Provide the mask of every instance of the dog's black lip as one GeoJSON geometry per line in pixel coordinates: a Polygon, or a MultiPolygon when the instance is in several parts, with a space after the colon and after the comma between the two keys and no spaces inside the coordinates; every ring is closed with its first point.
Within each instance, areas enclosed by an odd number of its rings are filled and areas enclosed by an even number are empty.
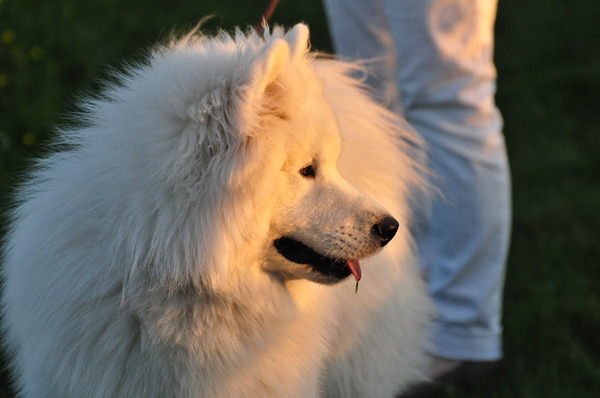
{"type": "Polygon", "coordinates": [[[329,257],[319,253],[305,244],[293,238],[284,236],[275,240],[273,244],[279,253],[288,260],[295,263],[309,265],[316,271],[326,277],[332,277],[336,279],[342,279],[349,276],[351,272],[344,259],[329,257]]]}

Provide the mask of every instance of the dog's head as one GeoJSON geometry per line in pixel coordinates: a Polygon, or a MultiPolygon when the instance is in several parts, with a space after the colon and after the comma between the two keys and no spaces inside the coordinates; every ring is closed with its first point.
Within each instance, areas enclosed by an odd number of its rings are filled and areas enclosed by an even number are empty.
{"type": "Polygon", "coordinates": [[[357,281],[361,278],[360,259],[374,254],[393,238],[398,228],[398,222],[377,204],[350,185],[340,174],[337,166],[342,147],[341,137],[337,123],[329,104],[325,101],[321,85],[313,75],[307,82],[317,88],[307,88],[307,98],[303,99],[302,112],[290,117],[288,130],[294,131],[283,144],[283,164],[272,171],[279,181],[272,193],[274,199],[271,209],[268,240],[272,245],[268,247],[266,259],[262,265],[264,269],[282,278],[303,278],[322,283],[335,283],[353,274],[357,281]]]}
{"type": "Polygon", "coordinates": [[[360,278],[359,259],[375,253],[393,237],[399,225],[385,210],[352,187],[338,172],[337,163],[342,145],[336,117],[324,92],[324,77],[316,74],[314,55],[308,52],[308,28],[298,25],[287,33],[278,28],[259,36],[254,32],[210,38],[192,35],[156,50],[148,65],[124,80],[124,85],[110,94],[113,101],[96,103],[98,125],[115,135],[108,140],[127,162],[132,176],[128,181],[131,192],[131,220],[122,222],[134,243],[146,242],[147,248],[129,247],[134,263],[145,268],[153,279],[176,286],[201,283],[224,287],[234,278],[251,280],[255,277],[304,278],[323,283],[333,283],[351,275],[360,278]]]}

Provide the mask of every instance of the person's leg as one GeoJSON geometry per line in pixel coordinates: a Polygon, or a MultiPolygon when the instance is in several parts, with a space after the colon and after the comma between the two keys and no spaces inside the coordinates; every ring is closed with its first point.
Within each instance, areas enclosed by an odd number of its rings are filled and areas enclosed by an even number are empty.
{"type": "Polygon", "coordinates": [[[374,91],[389,104],[401,103],[389,99],[395,82],[389,77],[395,65],[406,117],[426,139],[430,147],[431,165],[443,196],[435,200],[430,219],[417,223],[428,227],[417,236],[421,254],[421,265],[429,277],[429,289],[440,313],[434,337],[434,355],[450,358],[481,361],[498,359],[501,355],[501,298],[510,224],[510,183],[501,126],[501,118],[494,104],[495,70],[492,60],[495,1],[479,0],[391,0],[368,2],[353,0],[325,0],[336,52],[351,57],[383,59],[377,65],[378,84],[374,91]]]}
{"type": "Polygon", "coordinates": [[[392,110],[401,113],[400,97],[396,81],[395,50],[383,2],[379,0],[324,0],[325,9],[327,13],[329,27],[336,54],[352,60],[360,59],[367,62],[370,74],[367,81],[372,89],[374,98],[392,110]]]}
{"type": "Polygon", "coordinates": [[[428,276],[429,291],[439,311],[434,338],[434,355],[455,359],[480,361],[497,360],[502,356],[501,337],[501,302],[510,226],[510,183],[500,115],[494,103],[496,73],[492,58],[496,2],[492,0],[384,0],[386,11],[394,40],[398,66],[397,73],[405,117],[423,135],[430,148],[430,161],[442,195],[434,200],[428,229],[417,237],[421,252],[421,266],[428,276]]]}

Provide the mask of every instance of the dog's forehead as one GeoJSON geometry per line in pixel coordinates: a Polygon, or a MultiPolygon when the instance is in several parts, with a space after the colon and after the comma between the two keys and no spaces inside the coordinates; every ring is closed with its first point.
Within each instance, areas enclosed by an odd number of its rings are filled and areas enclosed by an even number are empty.
{"type": "Polygon", "coordinates": [[[317,144],[322,151],[337,153],[341,150],[341,137],[337,121],[328,103],[323,98],[323,104],[320,109],[319,115],[316,122],[317,144]]]}
{"type": "Polygon", "coordinates": [[[300,146],[303,150],[311,153],[313,157],[322,158],[333,157],[337,157],[341,149],[341,139],[337,123],[331,111],[325,101],[310,110],[307,116],[303,131],[301,133],[302,137],[299,137],[302,142],[300,146]]]}

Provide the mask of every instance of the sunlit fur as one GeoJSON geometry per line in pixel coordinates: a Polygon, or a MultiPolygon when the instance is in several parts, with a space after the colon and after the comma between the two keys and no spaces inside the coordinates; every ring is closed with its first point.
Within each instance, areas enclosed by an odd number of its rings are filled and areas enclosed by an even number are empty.
{"type": "Polygon", "coordinates": [[[144,397],[390,397],[421,376],[426,323],[431,309],[415,266],[408,228],[408,195],[419,190],[419,171],[411,156],[418,142],[404,123],[373,102],[353,77],[361,68],[333,60],[320,60],[308,51],[308,28],[299,24],[287,33],[278,28],[259,36],[252,32],[208,38],[194,33],[154,50],[146,64],[134,67],[100,97],[85,102],[81,116],[83,126],[59,132],[61,150],[38,162],[21,191],[12,216],[3,259],[5,289],[2,300],[6,340],[21,397],[144,397]],[[364,228],[388,212],[401,223],[395,239],[381,251],[363,261],[363,279],[356,295],[352,279],[326,286],[305,267],[287,261],[273,249],[272,240],[287,233],[330,255],[362,258],[377,252],[364,228]],[[353,230],[359,236],[354,244],[326,247],[339,239],[340,229],[353,230]],[[298,171],[315,160],[318,169],[314,178],[307,178],[298,171]]]}

